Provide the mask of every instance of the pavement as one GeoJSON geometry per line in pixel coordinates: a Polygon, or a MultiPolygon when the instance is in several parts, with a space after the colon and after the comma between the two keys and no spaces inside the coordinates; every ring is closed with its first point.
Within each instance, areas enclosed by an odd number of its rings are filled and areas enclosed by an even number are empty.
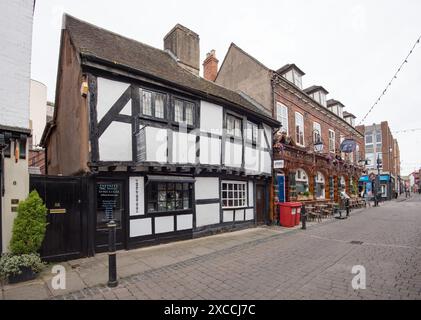
{"type": "Polygon", "coordinates": [[[273,299],[421,299],[421,196],[413,194],[410,199],[383,202],[379,207],[353,210],[347,220],[325,219],[321,222],[309,222],[307,230],[274,226],[259,227],[190,240],[127,251],[119,251],[117,257],[119,284],[116,288],[108,288],[106,284],[108,275],[107,254],[99,254],[94,257],[69,261],[62,264],[66,271],[66,289],[52,289],[52,264],[36,280],[19,284],[2,286],[1,299],[62,299],[66,300],[91,299],[234,299],[240,300],[273,299]],[[352,274],[353,266],[363,266],[365,271],[365,289],[353,289],[352,284],[354,277],[361,275],[361,270],[352,274]]]}

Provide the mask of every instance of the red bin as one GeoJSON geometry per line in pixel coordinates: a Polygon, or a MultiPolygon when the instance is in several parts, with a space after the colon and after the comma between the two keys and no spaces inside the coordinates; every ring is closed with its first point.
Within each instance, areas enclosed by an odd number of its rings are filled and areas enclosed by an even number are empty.
{"type": "Polygon", "coordinates": [[[278,203],[279,207],[279,217],[280,225],[286,227],[293,227],[299,224],[300,220],[301,204],[300,202],[285,202],[283,203],[278,203]]]}

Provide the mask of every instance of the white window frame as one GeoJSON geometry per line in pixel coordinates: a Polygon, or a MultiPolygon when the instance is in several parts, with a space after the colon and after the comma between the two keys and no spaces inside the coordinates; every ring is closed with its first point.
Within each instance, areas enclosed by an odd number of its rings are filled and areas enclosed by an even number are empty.
{"type": "Polygon", "coordinates": [[[336,147],[335,142],[336,138],[335,131],[331,129],[329,129],[329,152],[334,153],[336,152],[336,147]]]}
{"type": "Polygon", "coordinates": [[[283,104],[279,102],[276,102],[276,112],[277,119],[281,124],[282,126],[280,131],[283,132],[284,132],[288,135],[289,135],[289,131],[288,114],[288,107],[283,104]]]}
{"type": "Polygon", "coordinates": [[[221,200],[223,209],[228,209],[243,208],[247,207],[248,201],[248,193],[247,186],[248,182],[246,181],[221,180],[221,200]],[[238,206],[234,205],[235,201],[239,201],[237,205],[238,206]],[[227,186],[232,185],[232,190],[227,186]],[[232,196],[228,196],[230,192],[232,192],[232,196]],[[232,201],[232,205],[228,205],[230,201],[232,201]],[[234,194],[236,190],[237,194],[234,194]],[[225,186],[227,188],[224,188],[224,184],[225,186]],[[241,200],[241,205],[239,204],[241,200]],[[238,187],[241,186],[241,188],[238,187]]]}
{"type": "Polygon", "coordinates": [[[318,133],[320,141],[321,141],[321,135],[322,137],[321,131],[321,127],[320,123],[316,122],[313,122],[313,143],[319,142],[316,139],[316,131],[318,131],[318,133]]]}
{"type": "Polygon", "coordinates": [[[301,113],[297,112],[295,112],[295,136],[296,144],[303,147],[305,146],[304,123],[304,117],[301,113]],[[297,135],[297,125],[299,127],[298,138],[297,135]],[[300,139],[302,135],[302,142],[304,143],[300,143],[300,139]],[[299,118],[302,121],[298,121],[299,118]]]}

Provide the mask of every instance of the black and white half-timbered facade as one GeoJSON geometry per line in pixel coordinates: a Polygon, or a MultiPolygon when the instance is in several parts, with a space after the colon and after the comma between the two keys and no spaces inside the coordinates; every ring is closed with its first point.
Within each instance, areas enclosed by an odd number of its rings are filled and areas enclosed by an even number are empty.
{"type": "Polygon", "coordinates": [[[90,177],[88,216],[88,241],[94,253],[107,245],[106,224],[112,215],[118,224],[118,240],[121,248],[127,248],[179,238],[189,238],[222,230],[249,226],[265,221],[268,208],[269,189],[272,170],[272,131],[280,124],[245,94],[229,90],[199,77],[199,36],[181,25],[175,26],[164,39],[165,50],[156,49],[65,15],[62,33],[54,119],[48,124],[43,137],[43,143],[47,150],[48,175],[82,175],[90,177]]]}

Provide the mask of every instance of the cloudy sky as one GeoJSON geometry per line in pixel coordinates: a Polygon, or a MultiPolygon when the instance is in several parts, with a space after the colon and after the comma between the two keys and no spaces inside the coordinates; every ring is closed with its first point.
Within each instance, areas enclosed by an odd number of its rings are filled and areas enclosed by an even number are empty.
{"type": "MultiPolygon", "coordinates": [[[[421,34],[421,0],[387,1],[383,0],[345,1],[323,0],[296,0],[292,1],[246,0],[237,1],[167,0],[142,1],[128,0],[109,1],[99,0],[38,0],[36,4],[33,35],[32,78],[45,83],[48,88],[48,99],[54,100],[61,22],[63,11],[102,27],[161,49],[164,35],[177,23],[181,23],[200,35],[202,61],[209,50],[214,49],[221,62],[232,41],[270,68],[275,69],[292,62],[298,65],[306,74],[303,79],[304,88],[314,84],[323,85],[330,93],[328,97],[344,102],[347,111],[356,115],[358,123],[381,93],[418,38],[421,34]]],[[[387,120],[393,132],[421,127],[421,42],[401,72],[379,104],[363,123],[368,124],[387,120]]],[[[400,145],[403,176],[421,165],[421,130],[416,131],[395,133],[400,145]]]]}

